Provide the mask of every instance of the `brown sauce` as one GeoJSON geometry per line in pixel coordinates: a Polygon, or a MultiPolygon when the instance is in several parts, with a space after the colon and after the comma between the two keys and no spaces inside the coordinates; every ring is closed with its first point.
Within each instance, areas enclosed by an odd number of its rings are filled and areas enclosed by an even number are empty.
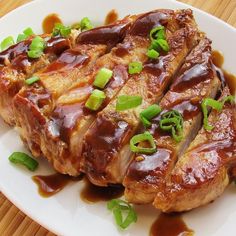
{"type": "Polygon", "coordinates": [[[145,155],[143,154],[135,157],[135,161],[132,161],[130,165],[126,176],[127,176],[128,179],[142,182],[143,183],[145,182],[151,184],[153,183],[157,185],[159,181],[160,180],[161,180],[166,173],[167,172],[163,171],[168,169],[169,164],[173,158],[173,156],[171,150],[166,149],[159,147],[158,146],[158,151],[153,154],[149,155],[145,155]],[[144,159],[141,161],[137,161],[137,157],[141,157],[140,156],[144,159]]]}
{"type": "Polygon", "coordinates": [[[45,33],[49,33],[48,34],[52,32],[54,27],[56,23],[62,23],[62,21],[58,15],[59,14],[52,13],[45,17],[42,23],[43,32],[45,33]]]}
{"type": "Polygon", "coordinates": [[[58,55],[59,55],[67,49],[71,48],[70,47],[70,40],[62,37],[54,37],[50,38],[47,42],[47,46],[45,50],[44,49],[44,53],[52,53],[58,55]]]}
{"type": "Polygon", "coordinates": [[[23,41],[11,46],[7,49],[1,52],[0,53],[0,65],[6,65],[6,61],[7,62],[11,61],[10,62],[15,58],[20,55],[25,54],[26,56],[26,53],[31,42],[31,40],[26,40],[24,41],[23,41]]]}
{"type": "Polygon", "coordinates": [[[194,235],[194,234],[193,230],[189,229],[181,217],[181,216],[176,214],[174,215],[165,214],[161,213],[154,223],[152,225],[150,231],[150,236],[190,236],[194,235]]]}
{"type": "Polygon", "coordinates": [[[171,89],[175,92],[180,92],[185,90],[189,88],[193,88],[196,85],[203,82],[203,81],[208,80],[208,79],[213,77],[213,71],[209,65],[204,63],[202,64],[197,64],[186,71],[180,76],[172,86],[171,89]]]}
{"type": "Polygon", "coordinates": [[[55,174],[46,176],[38,175],[32,177],[33,181],[38,185],[38,190],[39,194],[43,197],[49,197],[54,195],[63,189],[70,181],[81,180],[82,178],[82,176],[75,178],[67,175],[63,175],[58,173],[55,174]]]}
{"type": "Polygon", "coordinates": [[[77,43],[83,44],[81,43],[90,44],[88,43],[95,44],[103,44],[108,45],[108,48],[112,47],[121,41],[122,41],[126,34],[126,32],[129,27],[130,23],[126,22],[122,23],[124,24],[118,23],[120,24],[113,24],[111,25],[98,27],[81,33],[80,34],[77,39],[77,43]]]}
{"type": "Polygon", "coordinates": [[[163,11],[158,10],[158,11],[151,12],[141,15],[135,22],[132,27],[130,31],[130,34],[133,35],[145,36],[149,35],[150,31],[154,26],[163,25],[172,17],[171,14],[172,11],[167,10],[163,10],[163,11]]]}
{"type": "Polygon", "coordinates": [[[105,19],[105,23],[103,24],[108,25],[112,23],[113,23],[118,20],[118,14],[116,10],[115,9],[111,9],[113,10],[109,11],[105,19]]]}
{"type": "Polygon", "coordinates": [[[224,62],[224,58],[222,54],[218,51],[214,51],[213,50],[212,55],[213,60],[212,58],[213,63],[216,67],[216,71],[218,76],[222,82],[223,84],[227,84],[229,87],[231,94],[235,95],[236,93],[236,76],[232,74],[229,73],[223,69],[222,68],[224,62]]]}
{"type": "Polygon", "coordinates": [[[102,201],[107,201],[111,200],[115,198],[118,198],[122,196],[124,192],[124,187],[120,185],[115,186],[111,186],[105,187],[96,186],[90,183],[89,180],[85,179],[85,185],[80,194],[81,199],[87,203],[96,203],[102,201]]]}
{"type": "Polygon", "coordinates": [[[80,52],[75,49],[70,49],[66,51],[59,57],[59,58],[48,66],[43,72],[44,73],[46,73],[60,70],[61,69],[65,70],[68,69],[77,68],[84,65],[89,62],[89,56],[81,54],[80,52]]]}

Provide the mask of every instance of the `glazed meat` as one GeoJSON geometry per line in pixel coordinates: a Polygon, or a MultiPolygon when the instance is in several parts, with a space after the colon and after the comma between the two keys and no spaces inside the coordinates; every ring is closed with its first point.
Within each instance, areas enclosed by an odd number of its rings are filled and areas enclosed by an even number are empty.
{"type": "Polygon", "coordinates": [[[132,154],[129,147],[129,140],[138,130],[140,126],[139,113],[148,106],[160,101],[172,79],[172,78],[187,55],[197,43],[199,39],[199,33],[191,12],[187,10],[184,12],[177,12],[177,19],[180,27],[171,35],[167,39],[170,46],[170,51],[166,54],[161,55],[158,60],[151,60],[144,64],[142,72],[138,75],[132,76],[120,91],[116,97],[112,100],[104,110],[100,112],[92,125],[86,133],[84,138],[83,161],[82,166],[83,170],[87,175],[90,181],[94,184],[104,186],[111,184],[122,183],[125,172],[131,159],[132,154]],[[141,95],[143,104],[135,108],[123,111],[116,111],[117,97],[123,95],[141,95]]]}
{"type": "MultiPolygon", "coordinates": [[[[52,162],[56,170],[62,173],[66,173],[74,176],[80,174],[80,164],[82,144],[82,140],[86,131],[93,121],[94,121],[96,113],[95,111],[91,111],[85,107],[85,103],[94,88],[92,84],[97,73],[101,68],[105,67],[113,71],[113,76],[103,91],[106,95],[106,99],[104,103],[103,108],[106,105],[125,83],[129,78],[127,71],[128,64],[133,61],[143,62],[147,60],[146,52],[150,44],[149,31],[154,25],[158,25],[162,22],[174,21],[174,12],[169,10],[159,10],[140,16],[137,20],[133,22],[129,30],[127,31],[125,39],[107,54],[99,58],[94,66],[93,73],[88,74],[88,79],[86,84],[77,83],[71,90],[61,96],[57,101],[57,105],[49,118],[49,122],[44,127],[43,131],[44,131],[40,146],[44,155],[52,162]],[[140,21],[146,22],[146,26],[145,31],[140,31],[140,21]]],[[[175,27],[171,24],[170,32],[167,33],[171,35],[171,30],[175,27]]]]}
{"type": "Polygon", "coordinates": [[[15,123],[12,106],[12,102],[13,98],[19,91],[24,84],[25,79],[29,78],[31,75],[44,67],[49,64],[59,56],[62,52],[71,47],[76,38],[72,37],[67,39],[60,37],[50,38],[49,35],[44,35],[42,36],[47,42],[47,46],[43,54],[40,58],[36,59],[30,59],[27,55],[27,51],[32,40],[32,38],[18,43],[18,44],[12,46],[6,50],[0,53],[0,114],[6,123],[12,125],[15,123]]]}
{"type": "MultiPolygon", "coordinates": [[[[230,178],[229,174],[232,167],[235,167],[236,155],[236,108],[235,104],[225,103],[224,109],[220,112],[213,110],[208,118],[209,124],[214,127],[212,131],[206,131],[203,127],[200,131],[183,156],[180,158],[171,174],[166,186],[157,195],[154,202],[154,206],[166,212],[175,211],[186,211],[208,203],[214,200],[221,195],[229,183],[230,178]]],[[[229,95],[229,89],[226,87],[220,100],[229,95]]]]}
{"type": "Polygon", "coordinates": [[[161,114],[153,120],[153,124],[149,131],[153,136],[156,142],[157,148],[157,152],[150,155],[146,155],[136,154],[131,163],[123,183],[126,188],[125,191],[125,198],[129,201],[135,203],[152,203],[157,193],[162,189],[172,170],[179,156],[181,156],[197,133],[201,126],[201,122],[202,114],[200,105],[203,99],[207,97],[215,97],[216,94],[220,86],[220,82],[216,75],[215,71],[212,66],[211,43],[207,38],[203,38],[200,42],[187,57],[175,80],[170,89],[163,98],[159,104],[163,110],[161,114]],[[170,134],[161,130],[159,126],[159,122],[163,114],[171,110],[175,110],[181,113],[183,117],[183,129],[182,140],[179,142],[175,141],[170,134]]]}
{"type": "Polygon", "coordinates": [[[58,59],[42,70],[35,74],[41,79],[32,85],[23,88],[16,96],[14,100],[14,108],[17,121],[17,125],[20,131],[21,137],[34,156],[39,156],[42,154],[40,145],[42,137],[41,132],[47,121],[47,117],[53,110],[57,103],[57,99],[71,87],[72,87],[76,84],[82,86],[88,83],[90,79],[90,75],[94,73],[94,65],[98,58],[106,53],[113,46],[124,38],[126,30],[129,26],[132,18],[128,17],[121,21],[117,22],[116,24],[93,29],[91,30],[80,33],[77,39],[77,43],[75,47],[64,52],[58,59]]]}

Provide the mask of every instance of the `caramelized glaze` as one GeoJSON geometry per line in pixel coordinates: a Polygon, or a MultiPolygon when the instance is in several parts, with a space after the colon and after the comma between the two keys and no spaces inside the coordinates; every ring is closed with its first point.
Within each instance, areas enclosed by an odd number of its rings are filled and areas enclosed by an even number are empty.
{"type": "Polygon", "coordinates": [[[145,37],[149,35],[150,31],[153,27],[161,25],[165,25],[165,24],[172,15],[173,13],[173,11],[169,10],[156,10],[158,11],[149,12],[145,14],[142,14],[136,21],[131,28],[130,33],[132,35],[136,35],[145,37]]]}
{"type": "Polygon", "coordinates": [[[145,154],[140,155],[143,159],[142,161],[138,161],[134,160],[130,165],[126,176],[127,176],[129,180],[134,180],[138,182],[153,184],[155,184],[160,181],[160,180],[164,174],[163,171],[171,160],[172,158],[172,153],[170,150],[163,148],[158,147],[158,151],[153,154],[149,155],[143,155],[145,154]]]}
{"type": "Polygon", "coordinates": [[[43,72],[44,73],[52,72],[56,72],[59,70],[68,70],[73,68],[77,68],[81,66],[86,65],[89,61],[89,56],[81,54],[81,52],[76,50],[77,49],[70,49],[66,51],[65,51],[59,58],[48,66],[43,72]]]}
{"type": "Polygon", "coordinates": [[[103,179],[105,171],[108,164],[111,160],[111,158],[123,144],[125,142],[129,140],[125,140],[127,132],[130,132],[130,127],[127,123],[123,121],[119,121],[115,123],[109,120],[108,118],[101,116],[97,118],[95,123],[90,127],[89,131],[86,136],[86,141],[84,147],[83,154],[86,161],[86,167],[88,172],[92,175],[98,179],[103,179]],[[100,158],[101,155],[104,158],[100,158]]]}
{"type": "Polygon", "coordinates": [[[85,180],[85,185],[80,194],[81,199],[87,203],[96,203],[102,201],[107,201],[111,200],[115,198],[118,198],[122,196],[124,192],[124,187],[120,185],[113,186],[103,187],[96,186],[92,184],[86,179],[85,180]]]}
{"type": "Polygon", "coordinates": [[[71,177],[67,175],[63,175],[58,173],[55,174],[46,176],[38,175],[32,177],[33,181],[37,184],[39,194],[43,197],[49,197],[54,195],[63,189],[70,181],[81,180],[82,178],[82,176],[75,178],[76,177],[71,177]]]}
{"type": "Polygon", "coordinates": [[[107,25],[111,24],[118,20],[118,14],[116,10],[115,9],[111,9],[113,10],[109,11],[105,19],[105,23],[103,24],[107,25]]]}
{"type": "Polygon", "coordinates": [[[26,53],[31,42],[31,40],[25,40],[23,41],[11,46],[7,49],[1,52],[0,53],[0,64],[2,65],[6,65],[7,62],[11,62],[12,60],[13,59],[20,55],[25,54],[27,54],[26,53]]]}
{"type": "Polygon", "coordinates": [[[129,22],[124,22],[123,24],[119,23],[106,26],[103,26],[99,27],[80,33],[80,34],[77,39],[77,43],[82,44],[103,44],[107,45],[109,49],[113,46],[120,42],[125,37],[127,29],[129,28],[130,24],[129,22]]]}
{"type": "Polygon", "coordinates": [[[193,236],[194,234],[193,230],[189,229],[183,220],[180,215],[175,214],[169,215],[171,214],[167,214],[161,213],[152,225],[150,231],[150,236],[193,236]]]}

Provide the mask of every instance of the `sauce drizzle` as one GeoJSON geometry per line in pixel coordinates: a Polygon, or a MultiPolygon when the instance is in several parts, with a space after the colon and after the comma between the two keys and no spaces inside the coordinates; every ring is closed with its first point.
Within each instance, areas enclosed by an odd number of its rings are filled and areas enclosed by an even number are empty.
{"type": "Polygon", "coordinates": [[[194,234],[193,230],[189,229],[183,220],[180,215],[176,214],[167,214],[161,213],[159,216],[152,225],[151,228],[150,232],[150,236],[191,236],[194,234]]]}
{"type": "Polygon", "coordinates": [[[72,177],[67,175],[63,175],[58,173],[54,173],[56,174],[48,175],[49,176],[37,175],[32,177],[33,181],[38,185],[38,190],[39,194],[43,197],[50,197],[54,195],[63,189],[70,181],[77,180],[81,180],[82,178],[82,176],[78,177],[72,177]]]}
{"type": "Polygon", "coordinates": [[[85,185],[80,194],[81,199],[85,202],[88,203],[96,203],[102,201],[107,201],[111,200],[115,198],[118,198],[122,196],[124,192],[124,187],[120,185],[104,187],[96,186],[90,183],[89,180],[85,179],[85,185]]]}

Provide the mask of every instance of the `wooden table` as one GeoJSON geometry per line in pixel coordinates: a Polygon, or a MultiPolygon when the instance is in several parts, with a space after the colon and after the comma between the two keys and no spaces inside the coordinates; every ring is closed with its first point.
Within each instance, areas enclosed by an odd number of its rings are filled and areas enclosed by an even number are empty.
{"type": "MultiPolygon", "coordinates": [[[[53,236],[54,234],[48,231],[32,220],[19,210],[0,193],[0,235],[3,236],[34,236],[32,235],[41,236],[53,236]]],[[[220,18],[230,24],[236,27],[236,0],[179,0],[182,2],[192,5],[220,18]]],[[[25,3],[29,2],[31,0],[0,0],[0,17],[4,15],[8,12],[25,3]]]]}

